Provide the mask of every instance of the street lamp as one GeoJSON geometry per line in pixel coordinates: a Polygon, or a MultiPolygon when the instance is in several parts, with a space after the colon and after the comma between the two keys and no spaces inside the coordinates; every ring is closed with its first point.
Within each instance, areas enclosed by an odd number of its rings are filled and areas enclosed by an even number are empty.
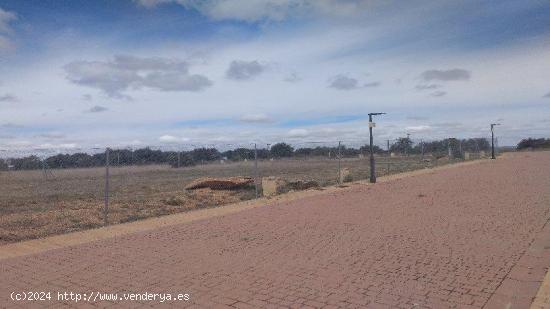
{"type": "Polygon", "coordinates": [[[374,126],[375,128],[375,124],[373,121],[372,117],[374,116],[386,114],[387,113],[369,113],[369,124],[370,144],[370,183],[376,183],[375,162],[374,158],[373,141],[373,136],[372,132],[374,126]]]}
{"type": "Polygon", "coordinates": [[[491,159],[495,159],[494,139],[494,127],[501,124],[499,123],[492,123],[491,125],[490,123],[491,135],[491,146],[492,150],[491,155],[491,159]]]}

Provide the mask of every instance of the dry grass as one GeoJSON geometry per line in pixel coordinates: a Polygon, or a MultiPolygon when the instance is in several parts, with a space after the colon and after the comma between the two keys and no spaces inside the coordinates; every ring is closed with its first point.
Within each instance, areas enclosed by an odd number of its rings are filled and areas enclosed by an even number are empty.
{"type": "MultiPolygon", "coordinates": [[[[0,172],[0,244],[13,242],[102,226],[102,213],[104,202],[105,168],[91,168],[89,169],[77,169],[55,170],[47,177],[40,171],[28,171],[0,172]]],[[[194,209],[218,206],[254,198],[255,194],[253,187],[236,191],[214,191],[207,189],[188,191],[182,189],[191,181],[199,177],[254,176],[254,165],[252,161],[226,164],[219,163],[186,168],[174,169],[167,166],[111,167],[110,190],[109,223],[114,224],[182,212],[194,209]]],[[[322,186],[336,184],[338,176],[338,161],[321,158],[264,161],[259,163],[260,176],[277,176],[289,179],[300,179],[315,180],[322,186]]],[[[431,167],[437,165],[433,162],[422,162],[417,156],[403,158],[378,158],[378,175],[385,175],[390,164],[390,173],[395,173],[431,167]]],[[[350,168],[352,180],[367,179],[369,172],[368,159],[346,159],[341,161],[341,168],[350,168]]],[[[449,163],[441,161],[436,164],[449,163]]]]}

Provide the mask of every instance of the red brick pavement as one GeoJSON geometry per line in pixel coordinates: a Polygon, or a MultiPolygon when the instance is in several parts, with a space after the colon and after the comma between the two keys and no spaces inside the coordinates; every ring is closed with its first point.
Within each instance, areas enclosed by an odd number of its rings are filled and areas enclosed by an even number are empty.
{"type": "MultiPolygon", "coordinates": [[[[520,260],[524,262],[527,250],[550,217],[550,152],[521,154],[484,164],[465,166],[368,186],[353,186],[347,190],[244,211],[234,214],[124,236],[0,261],[0,307],[48,306],[52,308],[67,306],[102,308],[111,306],[132,308],[154,306],[212,308],[476,308],[483,307],[503,284],[520,260]],[[57,291],[88,293],[95,291],[111,293],[125,292],[190,293],[190,300],[160,303],[156,301],[80,302],[57,302],[57,291]],[[52,291],[53,300],[41,302],[17,302],[9,300],[11,291],[52,291]]],[[[535,285],[538,278],[527,284],[535,285]]]]}

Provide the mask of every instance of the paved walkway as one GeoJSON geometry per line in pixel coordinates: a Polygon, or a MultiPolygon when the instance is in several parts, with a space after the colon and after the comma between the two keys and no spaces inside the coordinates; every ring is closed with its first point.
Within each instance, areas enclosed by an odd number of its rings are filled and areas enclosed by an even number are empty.
{"type": "Polygon", "coordinates": [[[370,186],[362,185],[265,207],[253,208],[223,216],[116,237],[35,254],[0,260],[0,307],[129,307],[257,308],[262,307],[321,308],[482,308],[527,308],[537,293],[550,262],[550,234],[547,223],[550,216],[550,152],[518,154],[500,160],[448,169],[370,186]],[[12,301],[9,297],[29,291],[51,291],[50,301],[12,301]],[[90,297],[96,301],[58,301],[58,292],[90,297]],[[168,292],[173,298],[188,293],[190,300],[159,301],[168,292]],[[118,293],[119,301],[98,301],[105,295],[96,293],[118,293]],[[123,301],[130,291],[139,301],[123,301]],[[149,295],[156,300],[143,300],[149,295]]]}

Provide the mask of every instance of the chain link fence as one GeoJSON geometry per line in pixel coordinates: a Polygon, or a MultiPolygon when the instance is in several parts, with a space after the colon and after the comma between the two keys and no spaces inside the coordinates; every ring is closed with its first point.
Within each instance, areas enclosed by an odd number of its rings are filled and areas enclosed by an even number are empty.
{"type": "MultiPolygon", "coordinates": [[[[285,192],[336,185],[344,185],[348,182],[368,179],[370,173],[369,162],[370,150],[366,141],[293,141],[285,143],[257,143],[214,145],[178,145],[157,147],[72,149],[68,151],[36,150],[23,152],[0,151],[0,244],[64,233],[209,207],[213,207],[285,192]]],[[[490,157],[490,140],[485,138],[426,140],[403,137],[375,146],[373,151],[377,166],[376,175],[381,176],[469,160],[490,157]]]]}

